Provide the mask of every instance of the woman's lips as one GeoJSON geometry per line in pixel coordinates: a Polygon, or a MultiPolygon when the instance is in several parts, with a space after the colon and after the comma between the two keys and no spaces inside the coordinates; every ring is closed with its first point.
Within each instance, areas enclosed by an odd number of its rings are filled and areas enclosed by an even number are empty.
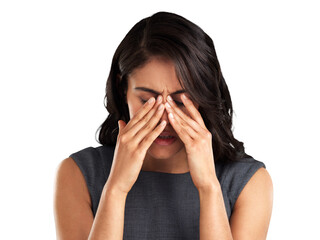
{"type": "Polygon", "coordinates": [[[158,137],[153,141],[156,143],[160,145],[169,145],[173,143],[174,141],[175,143],[176,137],[165,139],[163,139],[158,137]]]}
{"type": "Polygon", "coordinates": [[[159,136],[170,136],[175,137],[175,135],[171,132],[167,131],[163,131],[159,136]]]}

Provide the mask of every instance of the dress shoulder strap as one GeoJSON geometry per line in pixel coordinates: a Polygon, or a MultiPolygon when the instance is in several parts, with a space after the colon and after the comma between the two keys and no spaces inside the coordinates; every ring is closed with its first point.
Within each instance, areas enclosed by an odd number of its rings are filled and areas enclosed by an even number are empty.
{"type": "Polygon", "coordinates": [[[238,197],[245,186],[251,178],[256,172],[256,171],[262,167],[266,168],[265,164],[251,157],[249,158],[245,158],[238,161],[217,166],[217,176],[219,179],[222,190],[228,197],[229,205],[232,212],[235,203],[238,197]]]}

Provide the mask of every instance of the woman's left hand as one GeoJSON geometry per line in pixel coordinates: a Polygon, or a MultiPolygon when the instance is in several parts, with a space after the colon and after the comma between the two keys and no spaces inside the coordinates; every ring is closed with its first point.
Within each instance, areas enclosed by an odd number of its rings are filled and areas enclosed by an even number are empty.
{"type": "Polygon", "coordinates": [[[168,100],[165,105],[169,115],[169,120],[171,125],[184,143],[186,150],[188,163],[191,176],[194,184],[198,190],[203,190],[210,189],[213,187],[217,187],[219,183],[216,176],[212,146],[212,134],[206,127],[201,115],[191,100],[184,94],[181,99],[190,116],[184,113],[174,102],[168,95],[168,100]]]}

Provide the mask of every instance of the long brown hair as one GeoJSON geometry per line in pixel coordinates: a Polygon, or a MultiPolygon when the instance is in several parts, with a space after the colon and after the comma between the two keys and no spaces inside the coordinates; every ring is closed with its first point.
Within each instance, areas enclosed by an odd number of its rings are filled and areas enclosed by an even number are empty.
{"type": "Polygon", "coordinates": [[[212,134],[212,144],[215,161],[235,161],[241,158],[252,156],[245,154],[243,143],[234,138],[232,130],[232,125],[233,109],[230,94],[226,83],[221,71],[220,66],[212,39],[197,25],[177,14],[165,12],[159,12],[151,16],[143,19],[134,25],[121,42],[114,54],[109,75],[106,84],[105,106],[109,114],[107,118],[100,126],[99,140],[98,142],[103,145],[115,145],[118,133],[118,120],[120,119],[128,123],[130,119],[128,106],[125,100],[125,95],[128,85],[128,76],[135,69],[144,65],[152,56],[162,56],[168,58],[173,61],[178,79],[181,85],[188,94],[193,102],[199,103],[199,111],[204,121],[207,128],[212,134]]]}

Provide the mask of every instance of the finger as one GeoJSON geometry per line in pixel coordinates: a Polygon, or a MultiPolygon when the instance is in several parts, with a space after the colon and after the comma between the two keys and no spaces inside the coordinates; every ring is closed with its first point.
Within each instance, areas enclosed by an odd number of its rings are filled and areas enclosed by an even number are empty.
{"type": "Polygon", "coordinates": [[[181,99],[183,103],[190,115],[192,119],[193,119],[200,124],[201,127],[206,128],[205,124],[201,115],[197,108],[195,106],[192,100],[185,95],[187,94],[182,94],[182,95],[181,99]]]}
{"type": "Polygon", "coordinates": [[[152,117],[149,121],[149,122],[144,125],[136,135],[134,138],[134,141],[136,141],[136,144],[140,144],[141,140],[142,142],[146,136],[152,132],[158,123],[162,115],[165,108],[163,104],[160,104],[158,108],[156,113],[152,117]]]}
{"type": "Polygon", "coordinates": [[[177,133],[181,139],[185,144],[187,144],[191,141],[192,141],[198,137],[198,132],[197,132],[183,119],[178,115],[176,114],[172,108],[168,108],[169,116],[169,121],[171,125],[177,133]]]}
{"type": "Polygon", "coordinates": [[[156,102],[153,106],[151,110],[145,115],[137,122],[136,122],[134,126],[131,127],[127,134],[131,137],[136,137],[136,135],[149,121],[156,112],[158,108],[162,101],[162,97],[160,96],[158,96],[158,98],[156,102]]]}
{"type": "Polygon", "coordinates": [[[122,120],[118,120],[118,125],[119,131],[117,132],[121,133],[123,129],[126,125],[126,123],[122,120]]]}
{"type": "MultiPolygon", "coordinates": [[[[194,120],[189,116],[182,111],[174,102],[172,99],[168,98],[168,102],[166,104],[166,108],[169,112],[170,110],[174,111],[172,112],[174,116],[177,115],[176,117],[178,120],[181,119],[182,119],[186,122],[192,127],[195,132],[200,132],[203,130],[199,123],[194,120]],[[177,117],[181,117],[179,118],[177,118],[177,117]]],[[[181,121],[181,120],[179,121],[180,123],[181,121]]]]}
{"type": "Polygon", "coordinates": [[[140,147],[143,149],[148,149],[154,141],[161,133],[164,129],[167,123],[164,119],[155,129],[146,136],[145,137],[140,144],[140,147]]]}
{"type": "Polygon", "coordinates": [[[155,98],[153,97],[151,97],[137,112],[130,120],[127,124],[126,126],[128,126],[127,129],[131,129],[131,127],[135,125],[138,122],[151,110],[155,103],[155,98]]]}

